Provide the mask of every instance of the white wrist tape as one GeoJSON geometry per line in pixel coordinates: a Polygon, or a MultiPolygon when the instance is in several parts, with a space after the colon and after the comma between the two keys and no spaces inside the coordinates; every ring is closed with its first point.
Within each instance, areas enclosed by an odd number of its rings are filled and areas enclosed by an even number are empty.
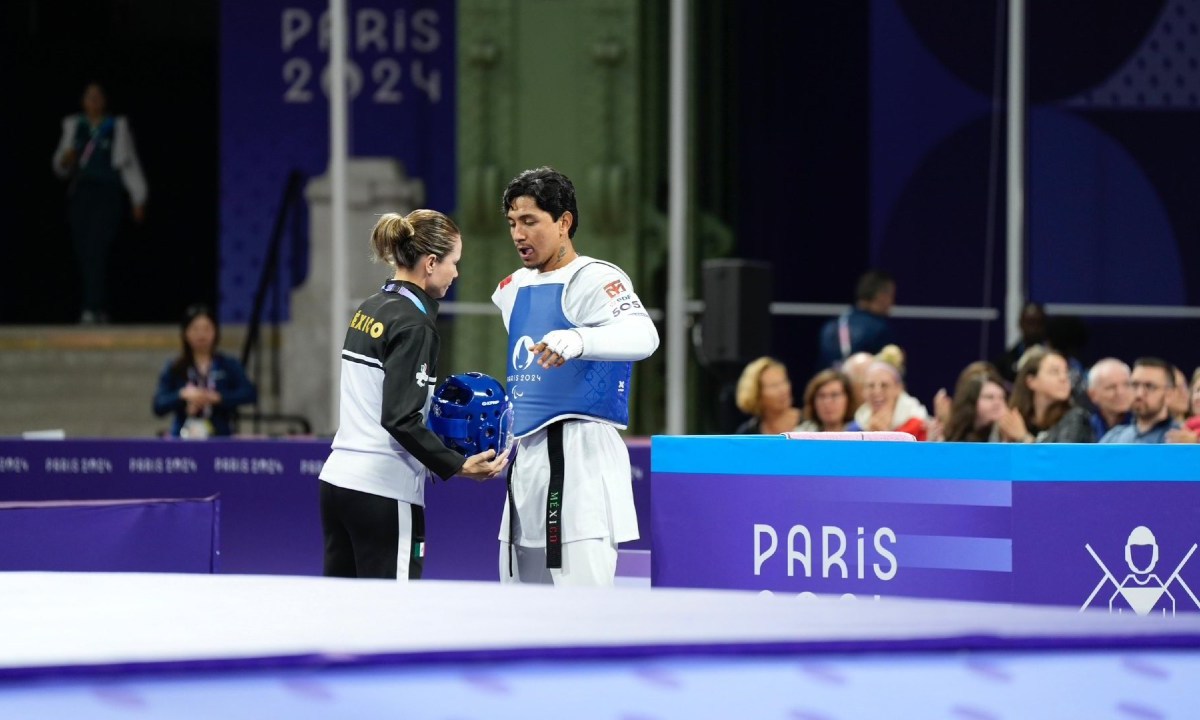
{"type": "Polygon", "coordinates": [[[583,340],[580,334],[574,330],[555,330],[547,333],[541,340],[549,349],[567,360],[579,357],[583,351],[583,340]]]}

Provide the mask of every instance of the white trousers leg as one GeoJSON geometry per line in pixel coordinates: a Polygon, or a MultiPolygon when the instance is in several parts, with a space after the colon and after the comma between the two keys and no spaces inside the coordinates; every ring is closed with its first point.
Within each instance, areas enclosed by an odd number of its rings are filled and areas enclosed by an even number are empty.
{"type": "Polygon", "coordinates": [[[514,546],[510,577],[509,551],[511,546],[506,542],[500,542],[499,563],[499,575],[502,583],[553,584],[557,586],[582,586],[609,587],[614,584],[617,560],[617,545],[607,538],[598,538],[574,541],[562,544],[562,569],[550,569],[546,567],[546,548],[532,548],[519,545],[514,546]]]}

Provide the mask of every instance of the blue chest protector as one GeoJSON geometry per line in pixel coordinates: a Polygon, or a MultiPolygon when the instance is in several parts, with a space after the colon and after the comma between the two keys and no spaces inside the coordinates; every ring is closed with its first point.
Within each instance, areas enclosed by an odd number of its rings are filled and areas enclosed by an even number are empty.
{"type": "Polygon", "coordinates": [[[536,363],[537,356],[527,349],[550,331],[576,327],[565,316],[562,310],[563,283],[520,287],[509,320],[509,361],[507,388],[514,411],[514,436],[523,437],[560,418],[573,417],[595,418],[621,426],[628,425],[628,400],[632,363],[575,359],[557,368],[544,369],[536,363]]]}

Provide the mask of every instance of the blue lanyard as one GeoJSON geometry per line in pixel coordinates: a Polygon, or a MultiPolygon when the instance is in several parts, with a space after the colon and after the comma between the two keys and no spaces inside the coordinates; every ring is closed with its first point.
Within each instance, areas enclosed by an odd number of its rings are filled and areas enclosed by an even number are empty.
{"type": "Polygon", "coordinates": [[[422,301],[411,291],[401,285],[399,281],[391,280],[384,284],[381,289],[384,292],[389,292],[403,295],[410,299],[419,310],[424,314],[429,315],[422,301]]]}

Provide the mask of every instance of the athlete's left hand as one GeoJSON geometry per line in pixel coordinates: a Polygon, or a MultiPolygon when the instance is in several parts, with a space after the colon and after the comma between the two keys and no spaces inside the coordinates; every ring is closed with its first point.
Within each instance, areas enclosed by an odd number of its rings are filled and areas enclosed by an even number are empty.
{"type": "Polygon", "coordinates": [[[529,348],[531,352],[538,356],[537,362],[542,367],[547,369],[560,366],[569,360],[579,357],[583,351],[583,338],[576,330],[555,330],[547,333],[541,341],[529,348]]]}

